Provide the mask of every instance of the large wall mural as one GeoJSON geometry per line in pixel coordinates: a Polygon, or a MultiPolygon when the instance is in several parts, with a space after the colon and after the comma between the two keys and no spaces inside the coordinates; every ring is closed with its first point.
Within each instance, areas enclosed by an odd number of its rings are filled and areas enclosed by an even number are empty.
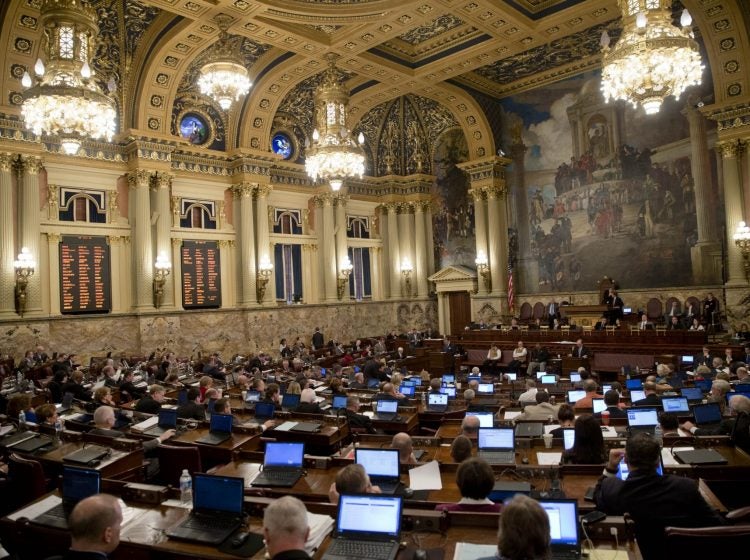
{"type": "MultiPolygon", "coordinates": [[[[689,124],[685,115],[686,99],[666,101],[659,114],[650,116],[623,103],[603,103],[598,73],[589,73],[540,89],[524,93],[501,101],[506,115],[506,146],[519,148],[510,152],[524,156],[523,185],[515,184],[514,214],[522,238],[519,258],[529,266],[521,291],[534,292],[590,290],[604,274],[617,279],[621,286],[634,289],[692,285],[700,282],[693,275],[692,258],[697,258],[692,250],[698,241],[696,218],[695,181],[691,167],[691,142],[689,124]],[[525,189],[525,201],[517,195],[519,187],[525,189]]],[[[709,168],[701,179],[708,185],[711,197],[703,202],[710,206],[714,223],[720,223],[715,171],[709,168]]],[[[705,240],[720,245],[720,232],[715,232],[715,239],[705,240]]],[[[720,282],[721,278],[703,278],[704,283],[720,282]]]]}

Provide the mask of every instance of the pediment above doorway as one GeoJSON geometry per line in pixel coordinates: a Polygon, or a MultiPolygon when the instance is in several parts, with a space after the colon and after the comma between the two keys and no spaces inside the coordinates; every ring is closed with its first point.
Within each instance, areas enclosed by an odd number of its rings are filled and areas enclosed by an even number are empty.
{"type": "Polygon", "coordinates": [[[467,291],[472,292],[476,289],[477,273],[475,270],[461,265],[449,265],[429,277],[428,280],[435,283],[437,293],[444,292],[467,291]]]}

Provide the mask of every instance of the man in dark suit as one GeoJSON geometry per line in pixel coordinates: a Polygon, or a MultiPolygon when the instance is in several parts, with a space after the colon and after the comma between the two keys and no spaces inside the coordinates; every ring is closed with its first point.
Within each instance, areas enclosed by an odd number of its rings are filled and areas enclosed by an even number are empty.
{"type": "Polygon", "coordinates": [[[177,408],[177,414],[178,418],[188,419],[192,419],[201,421],[205,421],[205,407],[197,403],[196,400],[200,395],[199,389],[192,387],[187,390],[187,402],[177,408]]]}
{"type": "Polygon", "coordinates": [[[120,541],[120,531],[122,520],[122,512],[117,498],[107,494],[98,494],[81,500],[74,508],[68,519],[68,524],[71,537],[71,544],[69,549],[63,556],[53,557],[68,560],[90,560],[97,559],[106,560],[109,554],[116,549],[120,541]]]}
{"type": "Polygon", "coordinates": [[[573,348],[572,352],[572,356],[576,358],[589,358],[590,354],[589,349],[583,345],[583,341],[580,337],[576,342],[575,346],[573,348]]]}
{"type": "Polygon", "coordinates": [[[369,433],[375,433],[375,430],[373,426],[372,421],[368,416],[359,413],[360,404],[358,396],[347,396],[347,406],[345,410],[346,417],[350,428],[364,428],[369,433]]]}
{"type": "Polygon", "coordinates": [[[643,384],[643,389],[646,396],[644,399],[638,400],[631,403],[632,407],[654,407],[661,408],[661,398],[657,394],[656,383],[648,381],[643,384]]]}
{"type": "Polygon", "coordinates": [[[367,383],[365,382],[365,378],[363,372],[357,372],[354,376],[354,381],[349,384],[348,388],[358,390],[367,389],[368,387],[367,383]]]}
{"type": "Polygon", "coordinates": [[[708,346],[703,346],[701,354],[697,355],[694,360],[694,366],[704,365],[711,368],[713,364],[713,357],[708,346]]]}
{"type": "Polygon", "coordinates": [[[132,400],[136,400],[141,398],[145,395],[145,390],[141,388],[135,386],[133,382],[134,374],[132,370],[127,370],[124,375],[122,383],[120,385],[120,391],[121,395],[126,392],[132,400]]]}
{"type": "Polygon", "coordinates": [[[622,515],[628,511],[635,523],[635,535],[644,560],[669,558],[663,529],[668,526],[685,527],[704,527],[724,524],[722,518],[705,502],[694,480],[667,474],[660,476],[655,472],[662,452],[659,444],[650,434],[640,433],[628,438],[625,449],[614,449],[610,451],[608,464],[595,489],[594,497],[597,509],[608,515],[622,515]],[[631,474],[625,482],[615,476],[624,453],[631,474]]]}
{"type": "Polygon", "coordinates": [[[311,344],[314,350],[317,350],[324,347],[325,343],[324,336],[321,332],[319,327],[316,327],[313,336],[312,334],[311,344]]]}
{"type": "Polygon", "coordinates": [[[139,400],[134,409],[135,411],[153,414],[158,414],[161,408],[161,404],[165,397],[165,388],[160,385],[151,385],[149,388],[149,393],[140,399],[139,400]]]}
{"type": "Polygon", "coordinates": [[[74,371],[70,376],[69,381],[62,386],[62,394],[68,393],[72,393],[75,399],[85,401],[90,401],[92,397],[91,393],[83,385],[84,374],[79,371],[74,371]]]}
{"type": "Polygon", "coordinates": [[[554,299],[547,305],[547,318],[550,330],[552,329],[554,324],[554,320],[560,318],[559,311],[559,306],[554,299]]]}
{"type": "MultiPolygon", "coordinates": [[[[611,419],[618,419],[627,418],[627,412],[619,407],[619,399],[620,397],[618,392],[614,390],[609,390],[604,393],[604,402],[606,406],[606,409],[609,413],[611,419]]],[[[602,413],[598,412],[594,414],[594,418],[601,419],[602,413]]]]}

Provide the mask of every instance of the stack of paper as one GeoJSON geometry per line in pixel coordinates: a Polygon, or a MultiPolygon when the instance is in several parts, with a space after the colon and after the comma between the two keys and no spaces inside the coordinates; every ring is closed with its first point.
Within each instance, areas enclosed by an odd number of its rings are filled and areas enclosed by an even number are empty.
{"type": "Polygon", "coordinates": [[[453,560],[493,560],[497,558],[497,554],[498,548],[496,544],[492,545],[485,545],[462,542],[458,542],[456,545],[453,560]]]}
{"type": "Polygon", "coordinates": [[[130,429],[137,432],[143,432],[157,425],[159,420],[158,416],[153,416],[137,424],[133,425],[130,429]]]}
{"type": "Polygon", "coordinates": [[[536,452],[538,465],[560,465],[562,458],[562,452],[536,452]]]}
{"type": "Polygon", "coordinates": [[[329,516],[307,512],[308,522],[310,531],[308,539],[305,546],[307,553],[311,556],[313,556],[323,541],[330,533],[334,525],[334,519],[329,516]]]}

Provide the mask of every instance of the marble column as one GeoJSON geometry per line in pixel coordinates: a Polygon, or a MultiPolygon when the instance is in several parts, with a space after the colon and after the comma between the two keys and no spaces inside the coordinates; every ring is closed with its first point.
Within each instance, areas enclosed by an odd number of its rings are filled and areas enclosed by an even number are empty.
{"type": "Polygon", "coordinates": [[[42,160],[34,156],[27,156],[22,159],[22,183],[18,188],[19,210],[19,250],[23,247],[27,247],[37,264],[37,268],[34,275],[30,277],[26,293],[27,295],[25,313],[41,312],[42,308],[41,287],[41,280],[42,272],[39,267],[41,256],[40,200],[39,185],[39,174],[43,168],[42,160]]]}
{"type": "Polygon", "coordinates": [[[398,223],[399,235],[399,246],[400,254],[399,273],[401,265],[407,260],[411,265],[412,269],[412,273],[407,287],[406,281],[402,284],[403,290],[402,295],[406,297],[412,297],[414,290],[416,281],[415,274],[414,241],[414,219],[413,206],[410,202],[399,205],[398,223]]]}
{"type": "Polygon", "coordinates": [[[232,249],[235,242],[231,240],[219,240],[218,243],[220,260],[221,290],[222,299],[221,308],[231,309],[235,307],[234,293],[231,287],[232,282],[224,279],[228,279],[232,277],[231,271],[232,267],[232,249]]]}
{"type": "Polygon", "coordinates": [[[388,210],[387,205],[382,204],[377,209],[379,213],[378,222],[379,225],[378,230],[382,245],[382,252],[380,262],[380,273],[381,299],[388,299],[391,295],[390,286],[391,282],[390,265],[391,260],[388,225],[388,210]]]}
{"type": "MultiPolygon", "coordinates": [[[[259,185],[256,190],[256,224],[257,252],[256,254],[258,265],[266,258],[273,263],[273,252],[271,248],[269,232],[270,228],[268,197],[272,189],[271,185],[259,185]]],[[[274,268],[271,275],[261,304],[266,304],[276,301],[274,274],[278,271],[274,268]]]]}
{"type": "MultiPolygon", "coordinates": [[[[488,240],[487,217],[487,212],[485,196],[485,189],[471,188],[470,193],[474,202],[475,226],[475,237],[476,253],[477,257],[483,254],[485,259],[488,259],[488,240]]],[[[480,273],[478,273],[477,284],[477,293],[485,296],[488,292],[480,273]]]]}
{"type": "Polygon", "coordinates": [[[506,219],[501,202],[504,193],[495,187],[487,188],[488,214],[488,256],[493,295],[497,296],[504,292],[505,276],[504,266],[506,262],[504,256],[507,249],[507,231],[506,219]],[[504,244],[502,239],[506,240],[504,244]]]}
{"type": "MultiPolygon", "coordinates": [[[[173,176],[169,173],[157,172],[154,177],[152,184],[154,195],[154,207],[157,217],[155,231],[155,250],[154,260],[162,253],[172,263],[173,269],[171,274],[176,275],[174,269],[175,261],[173,260],[171,238],[171,228],[172,218],[170,201],[171,201],[170,191],[173,176]]],[[[176,304],[172,278],[168,278],[165,283],[161,306],[165,308],[174,308],[176,304]]]]}
{"type": "MultiPolygon", "coordinates": [[[[426,242],[425,246],[427,263],[426,264],[426,277],[428,277],[435,273],[435,259],[434,250],[433,229],[433,225],[431,209],[431,203],[426,203],[424,209],[425,234],[426,242]]],[[[428,283],[428,294],[429,292],[429,281],[428,283]]]]}
{"type": "MultiPolygon", "coordinates": [[[[348,257],[347,234],[346,211],[346,205],[347,201],[344,195],[340,194],[335,197],[335,237],[337,272],[337,278],[341,277],[341,267],[346,262],[348,257]]],[[[347,301],[349,292],[347,286],[343,299],[347,301]]]]}
{"type": "Polygon", "coordinates": [[[144,169],[138,169],[128,174],[128,179],[130,191],[130,203],[129,201],[132,244],[134,295],[135,295],[133,303],[136,310],[153,309],[154,304],[153,291],[153,259],[151,224],[150,196],[149,192],[152,172],[144,169]]]}
{"type": "Polygon", "coordinates": [[[373,300],[380,300],[384,299],[381,280],[382,276],[382,246],[370,247],[370,259],[371,281],[371,292],[373,300]]]}
{"type": "Polygon", "coordinates": [[[0,156],[0,316],[8,316],[15,313],[14,289],[15,283],[15,274],[13,264],[16,257],[14,227],[14,211],[13,207],[12,176],[14,165],[13,154],[3,152],[0,156]]]}
{"type": "Polygon", "coordinates": [[[334,203],[333,195],[329,193],[323,196],[323,239],[322,243],[323,263],[322,275],[324,279],[325,291],[325,302],[334,302],[338,301],[337,293],[336,270],[337,272],[335,242],[335,227],[333,203],[334,203]]]}
{"type": "Polygon", "coordinates": [[[388,270],[390,271],[390,289],[389,294],[392,299],[401,299],[401,281],[400,264],[401,260],[400,256],[399,237],[398,208],[398,204],[392,203],[387,205],[388,215],[388,239],[383,241],[388,242],[390,258],[388,270]]]}
{"type": "Polygon", "coordinates": [[[429,202],[420,201],[414,204],[415,246],[415,261],[414,266],[415,296],[422,298],[428,296],[428,283],[427,278],[429,274],[427,266],[426,249],[427,241],[426,236],[424,215],[425,207],[429,207],[429,202]]]}
{"type": "Polygon", "coordinates": [[[319,195],[314,197],[315,211],[315,229],[317,237],[317,249],[312,257],[316,260],[317,264],[316,287],[316,303],[321,303],[325,301],[325,279],[323,273],[325,266],[322,248],[325,243],[323,235],[323,211],[324,199],[319,195]]]}
{"type": "Polygon", "coordinates": [[[743,220],[742,208],[743,204],[742,186],[740,180],[739,160],[742,151],[745,147],[744,142],[735,140],[718,144],[717,149],[721,150],[724,182],[724,195],[727,255],[728,261],[726,286],[731,287],[747,285],[747,279],[744,270],[742,255],[734,243],[733,236],[739,222],[743,220]]]}
{"type": "Polygon", "coordinates": [[[252,197],[254,189],[254,184],[247,182],[243,182],[233,186],[232,190],[234,198],[234,204],[236,240],[238,249],[238,259],[239,269],[237,277],[238,285],[238,295],[237,299],[239,306],[244,307],[254,306],[257,302],[256,285],[255,243],[253,209],[253,202],[252,197]]]}

